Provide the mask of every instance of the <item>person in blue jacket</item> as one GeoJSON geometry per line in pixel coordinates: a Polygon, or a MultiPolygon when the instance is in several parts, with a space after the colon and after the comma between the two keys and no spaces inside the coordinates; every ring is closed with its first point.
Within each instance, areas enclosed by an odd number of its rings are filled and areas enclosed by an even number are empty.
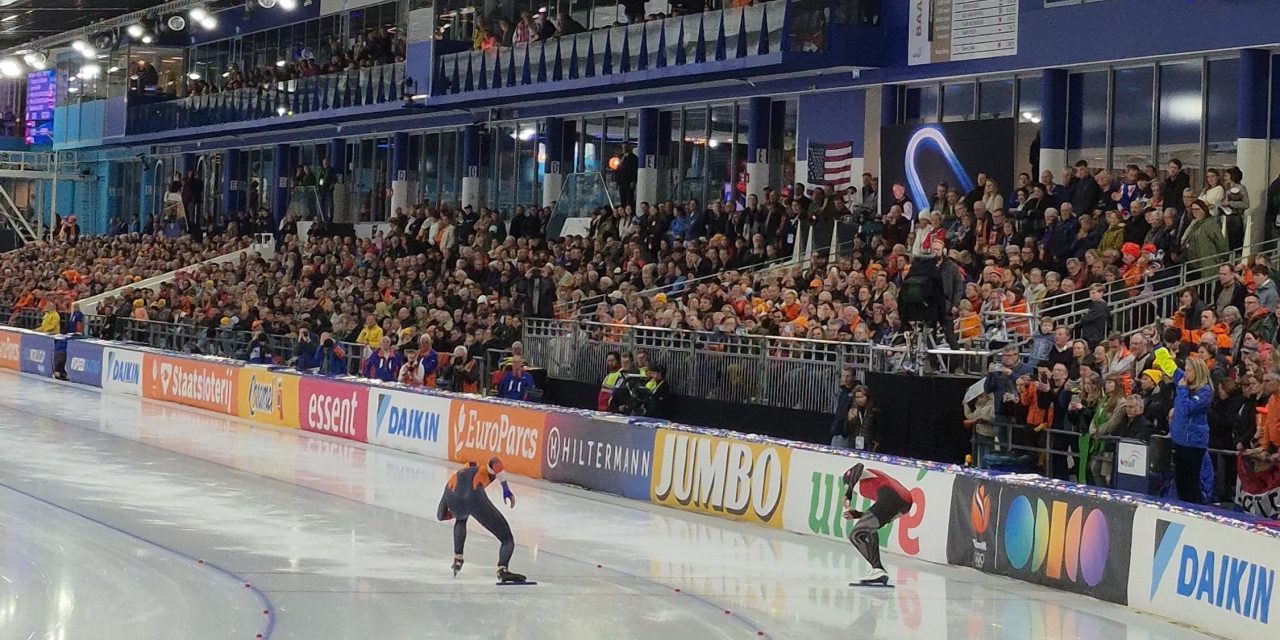
{"type": "Polygon", "coordinates": [[[317,349],[313,358],[317,371],[321,375],[334,376],[347,374],[346,355],[344,350],[334,339],[330,333],[326,332],[321,335],[320,345],[317,349]]]}
{"type": "Polygon", "coordinates": [[[1201,471],[1207,454],[1208,438],[1207,414],[1214,395],[1208,370],[1203,360],[1193,357],[1188,358],[1183,369],[1175,368],[1172,359],[1167,350],[1161,348],[1156,355],[1157,365],[1166,370],[1173,369],[1172,378],[1176,387],[1170,433],[1173,445],[1173,462],[1175,466],[1175,483],[1179,499],[1187,503],[1202,504],[1205,499],[1201,484],[1201,471]]]}
{"type": "Polygon", "coordinates": [[[361,375],[366,378],[375,379],[387,382],[393,382],[397,380],[400,368],[404,361],[402,357],[394,348],[389,337],[384,336],[380,343],[380,348],[369,356],[365,361],[361,369],[361,375]]]}
{"type": "Polygon", "coordinates": [[[510,368],[506,371],[501,379],[499,387],[499,397],[512,400],[528,400],[529,392],[536,388],[533,378],[524,368],[522,357],[517,355],[512,357],[510,368]]]}

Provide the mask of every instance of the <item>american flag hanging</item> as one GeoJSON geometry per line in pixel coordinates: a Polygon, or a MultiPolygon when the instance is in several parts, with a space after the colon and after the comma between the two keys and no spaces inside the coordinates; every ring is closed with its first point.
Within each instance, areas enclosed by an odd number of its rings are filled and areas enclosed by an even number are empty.
{"type": "Polygon", "coordinates": [[[846,142],[826,144],[809,142],[808,147],[808,181],[810,185],[821,186],[829,186],[840,190],[852,183],[852,142],[846,142]]]}

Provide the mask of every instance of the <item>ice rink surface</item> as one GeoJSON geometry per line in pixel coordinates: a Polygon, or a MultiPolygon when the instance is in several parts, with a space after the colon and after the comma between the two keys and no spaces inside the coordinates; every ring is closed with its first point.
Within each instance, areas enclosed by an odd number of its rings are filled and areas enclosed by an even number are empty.
{"type": "Polygon", "coordinates": [[[256,639],[497,639],[524,640],[925,638],[1172,639],[1204,637],[1181,627],[1104,602],[985,574],[885,555],[895,590],[849,588],[846,584],[866,570],[850,545],[670,510],[537,481],[515,478],[516,509],[503,508],[518,542],[512,568],[542,583],[533,587],[495,587],[496,540],[472,523],[465,569],[455,580],[450,573],[452,525],[433,518],[442,487],[456,465],[293,431],[251,427],[222,417],[0,372],[0,638],[7,640],[256,639]]]}

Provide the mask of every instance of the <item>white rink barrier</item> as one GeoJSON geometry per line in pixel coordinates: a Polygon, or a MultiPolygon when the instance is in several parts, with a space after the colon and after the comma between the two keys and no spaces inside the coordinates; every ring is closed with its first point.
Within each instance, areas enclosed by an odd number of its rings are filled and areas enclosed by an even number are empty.
{"type": "MultiPolygon", "coordinates": [[[[480,462],[499,455],[511,472],[682,509],[843,541],[851,523],[842,518],[842,473],[857,461],[907,486],[915,502],[911,511],[880,532],[881,546],[888,552],[936,563],[962,566],[1114,602],[1227,637],[1273,640],[1280,637],[1280,598],[1275,597],[1276,570],[1280,567],[1280,529],[1244,516],[1196,511],[1138,496],[1031,476],[992,474],[949,465],[854,452],[716,430],[460,394],[421,390],[347,377],[331,378],[222,359],[177,354],[140,347],[0,328],[0,366],[46,377],[64,370],[72,382],[235,416],[254,423],[301,429],[457,463],[480,462]]],[[[315,446],[337,446],[331,441],[315,440],[315,446]]]]}

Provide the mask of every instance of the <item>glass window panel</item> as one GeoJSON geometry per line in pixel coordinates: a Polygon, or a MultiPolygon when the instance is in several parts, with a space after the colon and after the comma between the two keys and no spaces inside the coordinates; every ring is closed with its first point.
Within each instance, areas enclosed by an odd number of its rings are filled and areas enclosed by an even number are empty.
{"type": "Polygon", "coordinates": [[[909,124],[937,122],[938,102],[938,90],[936,85],[908,88],[905,92],[905,122],[909,124]]]}
{"type": "Polygon", "coordinates": [[[1114,168],[1123,167],[1129,164],[1145,165],[1150,162],[1153,124],[1153,84],[1155,71],[1153,67],[1116,69],[1114,83],[1115,97],[1113,111],[1113,128],[1112,139],[1114,168]]]}
{"type": "Polygon", "coordinates": [[[732,105],[712,107],[712,130],[707,142],[708,154],[708,172],[707,189],[704,199],[699,201],[702,206],[713,200],[726,200],[732,195],[734,178],[733,131],[736,108],[732,105]]]}
{"type": "Polygon", "coordinates": [[[1220,60],[1212,60],[1208,62],[1208,81],[1206,131],[1207,137],[1211,150],[1220,151],[1227,149],[1234,150],[1238,133],[1239,69],[1239,58],[1229,58],[1220,60]]]}
{"type": "Polygon", "coordinates": [[[1042,78],[1038,77],[1018,78],[1018,112],[1020,120],[1029,121],[1033,118],[1041,117],[1042,105],[1042,78]]]}
{"type": "Polygon", "coordinates": [[[942,121],[947,122],[969,120],[973,119],[974,105],[974,85],[972,82],[943,85],[942,121]]]}
{"type": "Polygon", "coordinates": [[[1201,64],[1198,60],[1189,62],[1162,64],[1159,69],[1160,77],[1160,94],[1158,139],[1159,165],[1163,167],[1170,159],[1176,158],[1182,161],[1193,186],[1200,184],[1201,170],[1200,138],[1203,115],[1203,98],[1201,88],[1201,64]]]}
{"type": "Polygon", "coordinates": [[[1108,71],[1070,74],[1069,78],[1068,135],[1068,160],[1070,164],[1080,159],[1086,160],[1093,167],[1103,167],[1106,163],[1107,110],[1108,98],[1108,71]]]}
{"type": "Polygon", "coordinates": [[[979,84],[979,109],[978,118],[983,119],[990,119],[1011,117],[1013,113],[1013,103],[1014,83],[1013,79],[985,81],[979,84]]]}

